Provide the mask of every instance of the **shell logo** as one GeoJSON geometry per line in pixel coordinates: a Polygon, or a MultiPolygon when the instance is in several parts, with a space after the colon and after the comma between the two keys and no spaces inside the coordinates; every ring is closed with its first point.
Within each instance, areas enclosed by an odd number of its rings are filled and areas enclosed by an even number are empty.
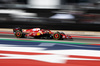
{"type": "Polygon", "coordinates": [[[37,36],[41,35],[39,34],[41,33],[37,33],[37,36]]]}

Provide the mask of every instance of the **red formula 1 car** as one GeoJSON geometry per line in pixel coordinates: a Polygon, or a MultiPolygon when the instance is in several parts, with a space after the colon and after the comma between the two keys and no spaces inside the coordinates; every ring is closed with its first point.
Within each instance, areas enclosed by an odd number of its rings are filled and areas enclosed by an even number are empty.
{"type": "Polygon", "coordinates": [[[69,35],[67,35],[62,32],[55,32],[55,33],[49,30],[37,28],[29,29],[23,30],[20,28],[16,28],[14,29],[13,30],[13,31],[16,37],[19,38],[32,37],[37,38],[41,39],[39,38],[44,39],[53,39],[58,40],[67,39],[71,39],[73,38],[69,35]]]}

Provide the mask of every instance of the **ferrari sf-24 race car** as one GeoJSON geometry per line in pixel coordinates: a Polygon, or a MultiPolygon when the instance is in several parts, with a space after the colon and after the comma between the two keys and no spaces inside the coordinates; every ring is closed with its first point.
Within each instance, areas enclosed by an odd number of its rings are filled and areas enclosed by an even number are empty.
{"type": "Polygon", "coordinates": [[[72,39],[72,37],[71,36],[66,34],[62,32],[53,32],[50,30],[37,28],[29,29],[23,30],[20,28],[14,28],[13,31],[14,35],[18,38],[27,38],[31,37],[41,39],[53,39],[57,40],[68,39],[72,39]]]}

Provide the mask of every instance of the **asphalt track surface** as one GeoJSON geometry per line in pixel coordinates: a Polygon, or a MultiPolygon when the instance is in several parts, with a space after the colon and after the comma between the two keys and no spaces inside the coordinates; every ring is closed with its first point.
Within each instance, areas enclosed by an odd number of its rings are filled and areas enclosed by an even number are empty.
{"type": "MultiPolygon", "coordinates": [[[[59,40],[47,39],[32,39],[32,37],[31,40],[42,40],[46,41],[47,40],[51,41],[55,41],[68,42],[78,42],[87,43],[96,44],[100,44],[100,39],[87,38],[73,38],[73,40],[65,40],[67,39],[63,40],[59,40]]],[[[16,37],[15,36],[11,34],[12,35],[6,34],[0,34],[0,38],[15,38],[16,40],[16,37]]],[[[24,38],[26,39],[30,39],[30,38],[24,38]]]]}
{"type": "Polygon", "coordinates": [[[23,38],[21,39],[18,38],[18,40],[14,35],[10,34],[12,35],[4,34],[0,34],[0,66],[100,66],[100,46],[98,45],[90,45],[87,43],[96,44],[100,44],[100,39],[93,39],[73,38],[73,41],[67,40],[55,40],[39,39],[29,39],[34,41],[31,41],[27,40],[27,38],[23,40],[23,38]],[[51,41],[49,42],[57,41],[54,43],[48,43],[50,42],[44,43],[47,41],[51,41]],[[74,44],[76,42],[81,42],[78,44],[74,44]],[[45,41],[45,42],[38,42],[42,40],[45,41]],[[63,42],[70,42],[65,44],[63,42]],[[56,42],[59,41],[63,43],[56,42]],[[72,44],[70,44],[71,42],[72,44]],[[6,39],[3,39],[4,38],[6,39]],[[85,44],[86,43],[88,44],[85,44]]]}

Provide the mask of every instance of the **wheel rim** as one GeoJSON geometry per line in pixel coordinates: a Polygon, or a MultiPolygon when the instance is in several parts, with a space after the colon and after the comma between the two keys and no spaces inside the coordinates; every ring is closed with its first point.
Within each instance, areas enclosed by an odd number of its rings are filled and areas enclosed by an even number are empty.
{"type": "Polygon", "coordinates": [[[56,38],[59,38],[59,34],[55,34],[54,37],[54,38],[58,39],[56,38]]]}
{"type": "Polygon", "coordinates": [[[18,33],[17,31],[16,36],[20,36],[21,35],[19,31],[18,33]]]}
{"type": "Polygon", "coordinates": [[[16,32],[15,36],[19,38],[23,35],[22,34],[21,32],[16,32]]]}

